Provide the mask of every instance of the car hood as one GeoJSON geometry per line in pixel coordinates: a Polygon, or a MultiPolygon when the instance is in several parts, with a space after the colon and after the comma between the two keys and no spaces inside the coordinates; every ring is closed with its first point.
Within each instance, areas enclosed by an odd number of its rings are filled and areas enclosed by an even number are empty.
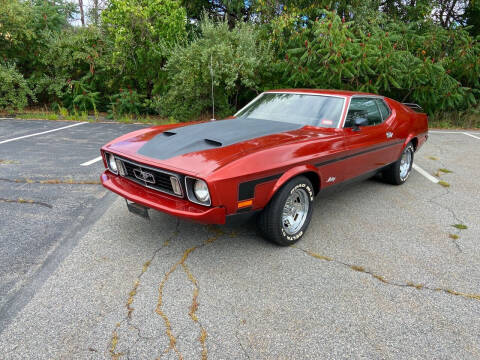
{"type": "MultiPolygon", "coordinates": [[[[234,119],[174,126],[164,126],[154,127],[124,136],[112,142],[105,147],[107,149],[135,160],[167,169],[180,171],[187,174],[200,175],[206,175],[218,168],[248,153],[305,139],[311,137],[311,132],[303,130],[304,126],[299,124],[248,118],[234,119]]],[[[316,133],[316,138],[320,134],[316,133]]]]}

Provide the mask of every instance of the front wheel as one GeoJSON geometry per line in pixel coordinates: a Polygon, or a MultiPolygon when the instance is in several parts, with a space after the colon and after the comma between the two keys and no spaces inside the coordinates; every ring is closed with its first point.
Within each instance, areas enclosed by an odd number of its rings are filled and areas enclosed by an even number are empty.
{"type": "Polygon", "coordinates": [[[313,211],[314,190],[311,183],[305,176],[300,176],[291,180],[282,187],[275,195],[259,216],[258,221],[259,229],[266,238],[282,246],[288,246],[297,242],[303,235],[310,222],[313,211]]]}
{"type": "Polygon", "coordinates": [[[382,173],[383,177],[387,182],[395,185],[399,185],[403,184],[407,180],[412,168],[414,156],[414,148],[411,142],[404,149],[399,160],[392,164],[386,169],[382,173]]]}

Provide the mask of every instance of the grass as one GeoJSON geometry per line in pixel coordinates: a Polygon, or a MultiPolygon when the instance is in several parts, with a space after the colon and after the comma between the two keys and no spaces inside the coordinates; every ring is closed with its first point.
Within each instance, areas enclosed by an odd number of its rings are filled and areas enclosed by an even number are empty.
{"type": "Polygon", "coordinates": [[[365,268],[364,268],[360,266],[354,265],[350,265],[350,268],[355,271],[361,272],[365,272],[365,268]]]}
{"type": "Polygon", "coordinates": [[[0,159],[0,165],[5,164],[3,165],[8,164],[18,164],[18,161],[12,160],[4,160],[0,159]]]}
{"type": "Polygon", "coordinates": [[[27,111],[15,113],[15,117],[20,119],[37,120],[53,120],[76,121],[101,122],[114,122],[130,124],[137,123],[151,125],[165,125],[178,123],[178,121],[173,118],[167,118],[155,115],[122,115],[112,119],[107,118],[107,114],[95,112],[90,114],[86,112],[69,111],[66,108],[60,107],[57,112],[52,111],[41,108],[40,109],[32,108],[27,110],[27,111]]]}
{"type": "Polygon", "coordinates": [[[452,173],[454,172],[445,168],[441,168],[437,170],[440,172],[447,173],[452,173]]]}
{"type": "Polygon", "coordinates": [[[477,108],[469,111],[446,112],[434,114],[429,117],[429,128],[439,128],[450,129],[454,128],[471,129],[480,129],[480,114],[477,108]]]}
{"type": "Polygon", "coordinates": [[[28,113],[16,114],[17,119],[18,118],[25,119],[30,119],[49,120],[58,120],[59,116],[55,113],[51,113],[33,112],[26,112],[28,113]]]}

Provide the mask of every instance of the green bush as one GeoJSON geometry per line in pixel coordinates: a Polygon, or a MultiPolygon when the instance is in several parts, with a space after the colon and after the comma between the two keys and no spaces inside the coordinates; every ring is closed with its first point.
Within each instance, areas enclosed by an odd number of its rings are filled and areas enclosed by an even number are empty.
{"type": "Polygon", "coordinates": [[[111,96],[111,102],[109,108],[109,117],[113,118],[117,118],[126,115],[132,115],[134,114],[138,116],[142,111],[142,100],[143,96],[138,94],[137,92],[131,89],[124,91],[121,88],[119,93],[111,96]]]}
{"type": "Polygon", "coordinates": [[[107,8],[102,14],[103,25],[107,36],[112,45],[112,53],[110,59],[110,65],[116,73],[119,87],[124,87],[128,85],[150,96],[158,82],[165,81],[161,76],[161,69],[166,61],[169,47],[177,41],[186,37],[186,12],[178,0],[110,0],[107,8]]]}
{"type": "Polygon", "coordinates": [[[284,57],[281,61],[283,70],[283,82],[292,87],[305,87],[343,89],[383,94],[401,101],[409,101],[419,103],[430,113],[441,110],[465,109],[477,103],[479,82],[480,68],[479,58],[480,52],[480,44],[474,41],[465,30],[443,30],[439,27],[428,22],[403,23],[386,21],[381,26],[373,22],[365,27],[358,26],[353,22],[346,22],[334,12],[323,11],[323,16],[311,22],[310,26],[298,28],[285,36],[285,28],[294,29],[293,22],[278,21],[274,26],[274,37],[284,57]]]}
{"type": "Polygon", "coordinates": [[[160,98],[159,113],[167,117],[171,116],[182,121],[195,118],[204,113],[212,113],[212,80],[215,103],[216,118],[232,113],[238,105],[240,95],[260,91],[262,87],[262,78],[272,60],[272,53],[267,43],[260,41],[259,31],[253,24],[241,23],[231,30],[226,22],[215,23],[208,19],[203,19],[200,25],[201,35],[196,37],[191,43],[178,45],[174,48],[165,68],[169,81],[168,92],[160,98]]]}
{"type": "Polygon", "coordinates": [[[17,71],[14,66],[4,65],[0,64],[0,109],[13,110],[22,110],[28,103],[28,99],[29,97],[33,98],[32,93],[27,84],[22,74],[17,71]]]}
{"type": "Polygon", "coordinates": [[[101,31],[95,27],[78,28],[68,29],[58,34],[51,35],[49,39],[49,46],[40,55],[42,71],[33,73],[29,79],[30,86],[39,100],[46,102],[56,102],[72,110],[74,106],[90,109],[98,107],[105,109],[106,105],[101,98],[100,93],[107,95],[110,90],[112,75],[107,72],[106,63],[109,49],[102,37],[101,31]],[[83,99],[85,94],[97,93],[93,107],[91,95],[89,100],[83,99]]]}

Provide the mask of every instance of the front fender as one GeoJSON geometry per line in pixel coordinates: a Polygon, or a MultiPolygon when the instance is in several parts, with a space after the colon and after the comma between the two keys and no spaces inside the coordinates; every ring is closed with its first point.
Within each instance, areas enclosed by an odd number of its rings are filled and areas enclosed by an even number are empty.
{"type": "Polygon", "coordinates": [[[318,186],[320,186],[321,180],[320,174],[317,168],[309,164],[297,166],[286,171],[277,181],[273,187],[268,195],[267,200],[267,204],[271,199],[282,186],[290,180],[295,177],[307,173],[314,173],[318,178],[318,186]]]}

